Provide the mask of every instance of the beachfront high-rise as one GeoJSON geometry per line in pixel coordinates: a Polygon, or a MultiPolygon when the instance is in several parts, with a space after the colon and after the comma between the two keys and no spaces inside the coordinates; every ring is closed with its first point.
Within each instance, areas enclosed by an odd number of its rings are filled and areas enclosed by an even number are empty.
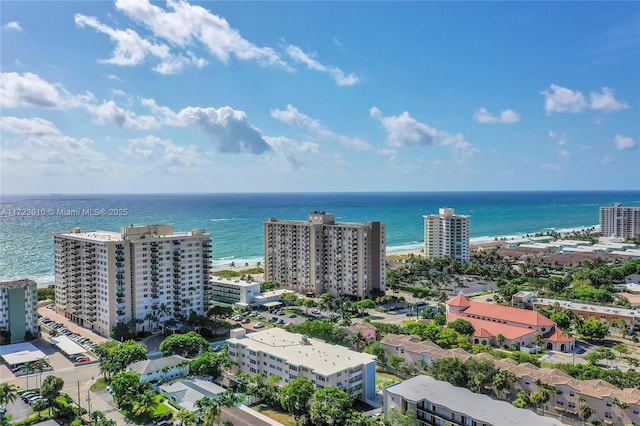
{"type": "Polygon", "coordinates": [[[456,215],[453,208],[439,208],[439,214],[424,215],[425,254],[427,258],[431,258],[450,257],[455,259],[468,261],[470,256],[469,247],[470,217],[466,215],[456,215]]]}
{"type": "Polygon", "coordinates": [[[74,227],[71,232],[54,234],[56,311],[74,322],[107,336],[117,324],[131,324],[133,319],[138,319],[137,329],[141,331],[155,331],[162,327],[167,320],[188,317],[191,312],[203,314],[209,309],[210,288],[211,236],[203,229],[197,229],[187,232],[174,232],[173,225],[159,225],[121,227],[121,233],[104,231],[83,231],[74,227]]]}
{"type": "Polygon", "coordinates": [[[640,207],[627,207],[623,206],[619,203],[615,203],[614,206],[606,206],[600,207],[600,226],[601,236],[606,237],[616,237],[625,240],[633,239],[640,236],[640,207]]]}
{"type": "Polygon", "coordinates": [[[385,225],[378,222],[355,223],[335,222],[335,215],[321,211],[312,211],[306,221],[278,220],[272,216],[264,224],[264,238],[265,280],[277,283],[282,287],[303,294],[312,294],[317,295],[327,292],[335,296],[346,296],[358,299],[369,297],[374,289],[385,292],[386,245],[385,225]]]}
{"type": "Polygon", "coordinates": [[[4,344],[20,342],[27,340],[30,335],[35,337],[38,333],[37,290],[36,282],[28,279],[20,279],[20,280],[0,282],[0,344],[4,344]]]}

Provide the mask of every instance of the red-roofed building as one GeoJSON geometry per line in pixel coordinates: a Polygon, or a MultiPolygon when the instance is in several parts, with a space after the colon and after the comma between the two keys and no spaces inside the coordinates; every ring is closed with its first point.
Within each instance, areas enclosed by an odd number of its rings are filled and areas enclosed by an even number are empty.
{"type": "Polygon", "coordinates": [[[472,337],[474,343],[523,347],[534,347],[534,337],[536,332],[543,336],[546,349],[567,352],[572,351],[575,346],[575,338],[569,336],[562,332],[553,321],[536,311],[474,301],[460,294],[447,301],[447,320],[450,322],[460,318],[471,322],[476,331],[472,337]],[[498,334],[503,337],[502,342],[498,342],[498,334]]]}

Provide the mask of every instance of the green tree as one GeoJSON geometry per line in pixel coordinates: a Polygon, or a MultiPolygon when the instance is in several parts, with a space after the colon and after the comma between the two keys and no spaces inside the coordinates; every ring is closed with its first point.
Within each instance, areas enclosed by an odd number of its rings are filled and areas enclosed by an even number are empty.
{"type": "Polygon", "coordinates": [[[397,371],[400,370],[405,362],[405,359],[401,356],[396,354],[392,354],[388,359],[387,362],[387,366],[397,371]]]}
{"type": "Polygon", "coordinates": [[[212,351],[203,352],[190,362],[190,368],[191,374],[198,375],[208,375],[216,378],[220,376],[223,366],[226,365],[229,359],[228,354],[228,347],[225,345],[221,351],[217,353],[212,351]]]}
{"type": "Polygon", "coordinates": [[[579,334],[584,338],[588,340],[600,340],[607,336],[609,329],[607,324],[598,320],[594,319],[588,319],[583,322],[578,329],[579,334]]]}
{"type": "Polygon", "coordinates": [[[448,323],[447,327],[452,329],[461,334],[466,335],[472,335],[475,330],[474,326],[469,321],[459,318],[452,322],[448,323]]]}
{"type": "Polygon", "coordinates": [[[161,342],[159,349],[162,351],[165,356],[176,354],[188,358],[193,358],[195,357],[209,348],[209,342],[196,332],[191,331],[185,334],[174,334],[169,336],[161,342]]]}
{"type": "Polygon", "coordinates": [[[197,411],[204,424],[210,426],[214,425],[219,417],[221,410],[221,408],[218,400],[214,398],[210,398],[206,396],[198,400],[194,404],[197,409],[197,411]]]}
{"type": "Polygon", "coordinates": [[[18,396],[16,385],[5,382],[1,382],[0,385],[0,405],[6,405],[12,403],[16,401],[18,396]]]}
{"type": "Polygon", "coordinates": [[[135,401],[132,407],[132,412],[138,416],[140,416],[144,414],[153,408],[156,404],[156,393],[149,389],[143,392],[135,397],[135,401]]]}
{"type": "Polygon", "coordinates": [[[619,356],[617,357],[622,358],[623,354],[627,354],[629,352],[628,348],[625,345],[618,343],[612,346],[612,350],[618,352],[619,356]]]}
{"type": "Polygon", "coordinates": [[[584,402],[580,402],[579,406],[578,407],[578,414],[581,419],[585,422],[590,418],[592,414],[592,410],[591,408],[588,404],[584,402]]]}
{"type": "Polygon", "coordinates": [[[347,417],[351,407],[352,401],[348,394],[335,386],[327,386],[327,387],[316,390],[313,395],[310,401],[309,417],[314,426],[322,426],[345,425],[347,417]]]}
{"type": "Polygon", "coordinates": [[[40,390],[42,397],[47,401],[49,409],[51,415],[53,405],[55,401],[59,396],[62,389],[64,385],[64,381],[60,378],[52,375],[45,378],[40,390]]]}
{"type": "Polygon", "coordinates": [[[181,408],[176,415],[176,417],[178,420],[180,424],[180,426],[189,426],[193,423],[194,417],[193,413],[183,408],[181,408]]]}
{"type": "Polygon", "coordinates": [[[376,356],[376,362],[380,365],[386,363],[386,354],[385,347],[381,343],[377,342],[373,342],[365,348],[363,352],[376,356]]]}
{"type": "Polygon", "coordinates": [[[506,338],[503,334],[499,333],[496,337],[499,346],[503,346],[502,345],[506,339],[506,338]]]}
{"type": "Polygon", "coordinates": [[[421,426],[416,416],[416,412],[411,410],[403,411],[401,407],[395,407],[397,408],[390,409],[386,418],[386,423],[390,426],[421,426]]]}
{"type": "Polygon", "coordinates": [[[308,379],[304,377],[299,377],[290,381],[290,383],[282,387],[279,391],[279,401],[284,410],[292,414],[297,418],[308,411],[308,404],[314,392],[314,387],[312,382],[308,379]]]}
{"type": "Polygon", "coordinates": [[[298,301],[298,297],[295,293],[291,292],[288,292],[281,295],[281,300],[285,305],[286,306],[291,306],[296,305],[298,301]]]}
{"type": "Polygon", "coordinates": [[[132,408],[137,401],[137,397],[150,389],[150,384],[140,379],[140,373],[129,371],[122,371],[114,375],[111,380],[111,384],[114,400],[115,400],[127,408],[132,408]]]}
{"type": "Polygon", "coordinates": [[[135,341],[130,340],[122,343],[113,341],[109,341],[96,345],[94,352],[98,357],[100,361],[100,370],[105,378],[109,378],[118,372],[123,371],[126,367],[135,362],[147,359],[147,351],[145,346],[135,341]]]}
{"type": "Polygon", "coordinates": [[[42,411],[47,409],[48,407],[50,410],[50,406],[48,401],[44,399],[40,399],[40,400],[35,401],[32,406],[33,412],[34,410],[37,414],[37,418],[38,420],[42,418],[42,414],[41,416],[42,411]]]}

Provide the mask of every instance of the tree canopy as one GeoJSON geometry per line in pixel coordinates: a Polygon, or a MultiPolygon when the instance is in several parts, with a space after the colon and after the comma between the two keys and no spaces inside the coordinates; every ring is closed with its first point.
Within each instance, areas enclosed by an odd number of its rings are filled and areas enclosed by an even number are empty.
{"type": "Polygon", "coordinates": [[[164,356],[173,355],[180,355],[187,358],[193,358],[195,357],[209,348],[209,342],[196,332],[191,331],[185,334],[174,334],[169,336],[161,342],[159,349],[162,351],[164,356]]]}
{"type": "Polygon", "coordinates": [[[340,389],[334,386],[327,386],[327,387],[316,390],[313,395],[310,402],[310,409],[309,414],[311,422],[316,426],[322,426],[345,425],[352,403],[351,399],[347,393],[340,389]]]}
{"type": "Polygon", "coordinates": [[[127,366],[135,362],[147,359],[147,349],[141,344],[131,340],[121,343],[114,341],[106,341],[95,346],[94,352],[98,357],[100,361],[100,370],[106,377],[110,377],[119,372],[124,370],[127,366]]]}

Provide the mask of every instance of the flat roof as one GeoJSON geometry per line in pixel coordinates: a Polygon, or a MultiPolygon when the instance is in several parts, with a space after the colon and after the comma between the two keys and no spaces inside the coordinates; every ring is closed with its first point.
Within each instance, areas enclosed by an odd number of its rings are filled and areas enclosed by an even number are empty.
{"type": "Polygon", "coordinates": [[[604,306],[563,300],[555,299],[535,298],[531,300],[531,304],[554,305],[557,303],[559,307],[572,310],[591,311],[599,313],[630,316],[635,317],[640,317],[640,312],[636,309],[629,309],[612,306],[604,306]]]}
{"type": "Polygon", "coordinates": [[[314,338],[306,338],[301,334],[292,333],[280,328],[274,327],[263,331],[251,333],[228,340],[229,344],[242,345],[252,350],[280,357],[290,364],[297,366],[304,366],[312,369],[316,373],[327,376],[346,369],[374,362],[376,357],[369,354],[356,352],[339,345],[330,344],[314,338]]]}
{"type": "Polygon", "coordinates": [[[386,388],[385,392],[401,396],[405,399],[415,402],[426,400],[436,405],[446,407],[454,412],[466,414],[476,420],[496,426],[508,425],[537,426],[560,426],[564,424],[555,419],[540,416],[529,410],[514,407],[508,402],[495,400],[486,395],[474,393],[462,387],[456,387],[446,381],[439,381],[427,375],[420,375],[386,388]]]}
{"type": "Polygon", "coordinates": [[[73,355],[87,353],[87,350],[66,336],[62,335],[63,336],[49,337],[50,342],[56,346],[61,350],[68,355],[73,355]]]}
{"type": "Polygon", "coordinates": [[[248,281],[237,279],[232,279],[221,277],[216,276],[212,273],[210,281],[213,286],[217,283],[222,284],[227,284],[239,287],[249,287],[257,285],[259,286],[261,282],[253,281],[248,281]]]}
{"type": "Polygon", "coordinates": [[[0,355],[8,365],[16,365],[34,361],[39,359],[46,358],[46,355],[32,344],[28,342],[22,342],[9,345],[0,346],[0,355]]]}
{"type": "Polygon", "coordinates": [[[36,282],[32,280],[28,279],[18,279],[20,280],[8,281],[0,282],[0,289],[20,288],[25,287],[29,285],[36,285],[36,282]]]}

